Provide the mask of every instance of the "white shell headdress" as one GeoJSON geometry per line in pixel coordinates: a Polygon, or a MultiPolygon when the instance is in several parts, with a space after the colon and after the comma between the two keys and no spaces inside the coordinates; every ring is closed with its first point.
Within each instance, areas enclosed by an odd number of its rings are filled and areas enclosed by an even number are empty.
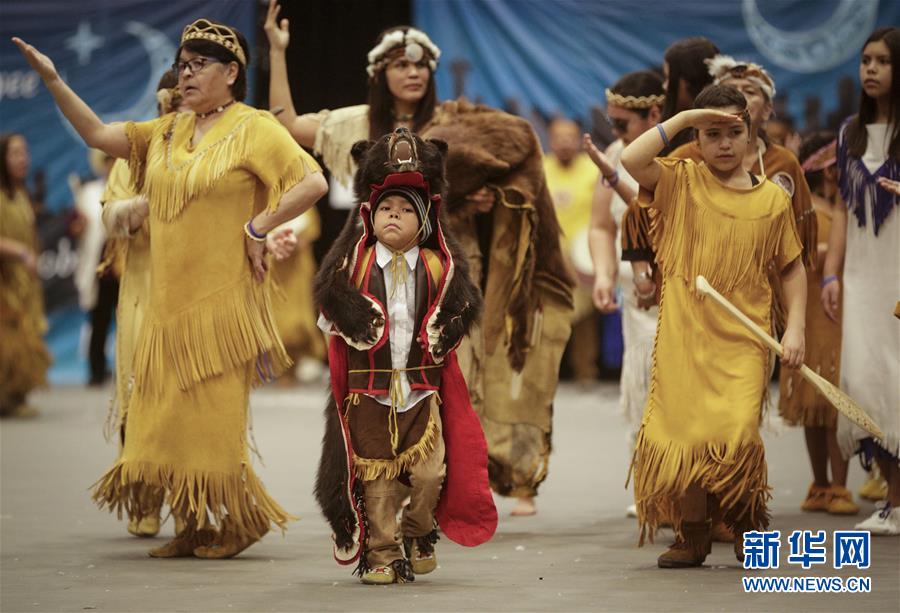
{"type": "Polygon", "coordinates": [[[738,62],[733,57],[719,53],[715,57],[704,60],[708,67],[708,71],[717,85],[730,78],[741,78],[749,80],[758,86],[766,95],[770,101],[774,100],[776,91],[774,81],[770,74],[760,65],[752,62],[738,62]]]}
{"type": "Polygon", "coordinates": [[[367,55],[368,64],[366,70],[369,77],[373,77],[377,71],[386,65],[387,54],[398,47],[405,46],[405,57],[412,62],[419,62],[425,55],[426,51],[430,56],[428,64],[432,72],[436,70],[441,51],[424,32],[414,28],[409,28],[405,33],[401,30],[396,30],[386,35],[367,55]]]}

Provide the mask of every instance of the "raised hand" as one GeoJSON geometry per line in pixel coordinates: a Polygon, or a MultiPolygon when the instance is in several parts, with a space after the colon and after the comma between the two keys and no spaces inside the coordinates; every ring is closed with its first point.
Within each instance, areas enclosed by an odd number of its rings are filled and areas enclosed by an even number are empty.
{"type": "Polygon", "coordinates": [[[743,115],[737,114],[716,109],[692,109],[681,113],[689,126],[698,130],[706,130],[714,127],[721,128],[727,127],[737,123],[743,123],[743,115]]]}
{"type": "Polygon", "coordinates": [[[291,228],[282,228],[281,230],[270,232],[267,236],[267,250],[274,255],[275,259],[279,261],[288,258],[294,252],[298,245],[298,239],[291,228]]]}
{"type": "Polygon", "coordinates": [[[20,50],[25,57],[29,65],[35,70],[45,83],[60,77],[51,59],[36,49],[36,48],[17,37],[13,37],[12,40],[20,50]]]}
{"type": "Polygon", "coordinates": [[[289,43],[289,19],[283,19],[279,22],[277,18],[280,12],[281,7],[276,0],[270,0],[264,25],[264,30],[267,36],[271,49],[277,51],[285,51],[289,43]]]}
{"type": "Polygon", "coordinates": [[[895,195],[896,196],[900,196],[900,181],[894,180],[887,177],[879,177],[877,180],[877,184],[883,189],[895,195]]]}
{"type": "Polygon", "coordinates": [[[599,150],[593,142],[591,136],[586,133],[583,136],[583,148],[590,158],[598,168],[603,176],[608,176],[614,173],[615,169],[605,154],[599,150]]]}

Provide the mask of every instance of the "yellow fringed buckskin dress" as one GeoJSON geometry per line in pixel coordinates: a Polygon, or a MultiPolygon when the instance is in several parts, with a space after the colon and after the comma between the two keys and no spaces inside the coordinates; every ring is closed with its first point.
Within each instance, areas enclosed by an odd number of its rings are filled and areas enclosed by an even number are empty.
{"type": "Polygon", "coordinates": [[[717,180],[703,163],[663,157],[653,204],[666,219],[658,241],[657,260],[663,277],[657,336],[654,350],[651,386],[633,462],[636,500],[643,538],[649,533],[651,539],[662,517],[671,517],[676,527],[682,524],[678,502],[690,484],[696,482],[716,497],[728,523],[740,516],[755,528],[766,526],[769,493],[764,447],[758,430],[768,377],[769,353],[765,345],[715,302],[701,298],[693,287],[696,276],[702,273],[716,289],[763,329],[770,330],[772,293],[766,270],[771,263],[780,271],[801,254],[789,197],[781,188],[766,180],[748,189],[729,188],[717,180]]]}
{"type": "Polygon", "coordinates": [[[150,207],[151,298],[142,325],[133,364],[135,384],[129,404],[126,441],[119,460],[97,483],[94,496],[98,503],[134,516],[140,514],[136,485],[162,486],[173,509],[204,527],[208,512],[219,526],[225,518],[239,536],[260,537],[273,522],[282,528],[291,518],[267,493],[249,463],[246,429],[250,385],[274,377],[290,362],[273,323],[269,283],[259,284],[252,277],[244,245],[243,223],[263,209],[274,209],[285,192],[318,167],[269,113],[238,103],[228,108],[195,147],[190,145],[196,117],[193,113],[170,114],[153,121],[125,124],[131,147],[129,164],[137,189],[148,196],[150,207]]]}
{"type": "MultiPolygon", "coordinates": [[[[45,383],[45,376],[51,360],[43,339],[47,326],[44,314],[41,280],[18,261],[0,258],[0,411],[12,411],[22,404],[27,393],[45,383]]],[[[11,199],[0,189],[0,237],[17,241],[37,250],[37,240],[34,216],[29,198],[24,189],[17,189],[11,199]]]]}

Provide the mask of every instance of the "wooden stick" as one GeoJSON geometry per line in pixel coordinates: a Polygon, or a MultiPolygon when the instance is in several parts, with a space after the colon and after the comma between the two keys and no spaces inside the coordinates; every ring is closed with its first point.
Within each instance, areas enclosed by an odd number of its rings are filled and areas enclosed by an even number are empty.
{"type": "MultiPolygon", "coordinates": [[[[870,416],[850,398],[838,388],[803,364],[799,368],[800,374],[824,396],[835,408],[855,423],[872,434],[878,439],[883,440],[884,436],[883,432],[870,416]]],[[[782,345],[714,289],[702,275],[698,275],[696,279],[696,288],[701,294],[709,296],[727,310],[778,355],[783,357],[783,349],[782,345]]]]}

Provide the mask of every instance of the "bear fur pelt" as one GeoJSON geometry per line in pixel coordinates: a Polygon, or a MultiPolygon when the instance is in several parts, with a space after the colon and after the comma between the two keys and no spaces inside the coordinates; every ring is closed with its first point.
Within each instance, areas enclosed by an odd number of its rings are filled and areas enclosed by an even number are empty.
{"type": "MultiPolygon", "coordinates": [[[[368,348],[376,341],[384,316],[358,289],[351,278],[355,261],[355,251],[365,232],[368,244],[375,241],[370,229],[365,227],[362,207],[367,206],[374,186],[381,185],[389,174],[405,172],[420,172],[428,184],[434,205],[431,210],[433,227],[439,220],[441,231],[436,230],[421,246],[449,255],[452,260],[452,270],[434,324],[440,335],[431,352],[435,360],[440,360],[456,347],[480,317],[483,302],[480,290],[469,280],[467,263],[458,244],[452,237],[441,202],[447,187],[445,172],[446,143],[435,139],[424,140],[402,128],[375,141],[360,141],[353,146],[352,153],[358,167],[354,182],[355,193],[358,205],[324,259],[314,282],[314,295],[317,306],[336,327],[349,345],[368,348]]],[[[348,492],[348,457],[339,410],[332,393],[324,413],[326,425],[315,488],[315,496],[332,529],[336,548],[349,550],[353,547],[359,519],[353,505],[360,506],[359,483],[348,492]]]]}
{"type": "MultiPolygon", "coordinates": [[[[504,291],[492,292],[492,283],[485,281],[485,321],[483,327],[488,345],[496,342],[489,336],[506,329],[506,321],[511,321],[508,355],[511,366],[518,371],[523,368],[530,343],[532,319],[542,300],[553,299],[571,308],[574,278],[561,252],[560,241],[561,231],[545,178],[541,145],[531,125],[525,119],[482,105],[475,105],[463,99],[443,103],[437,110],[433,121],[423,132],[424,137],[441,139],[447,143],[448,210],[451,217],[461,208],[467,195],[485,186],[491,188],[511,209],[520,209],[523,223],[528,223],[530,235],[526,252],[520,256],[521,270],[505,270],[492,258],[487,266],[490,275],[516,276],[515,290],[511,295],[504,291]]],[[[516,233],[514,228],[498,226],[495,221],[493,233],[516,233]]]]}

